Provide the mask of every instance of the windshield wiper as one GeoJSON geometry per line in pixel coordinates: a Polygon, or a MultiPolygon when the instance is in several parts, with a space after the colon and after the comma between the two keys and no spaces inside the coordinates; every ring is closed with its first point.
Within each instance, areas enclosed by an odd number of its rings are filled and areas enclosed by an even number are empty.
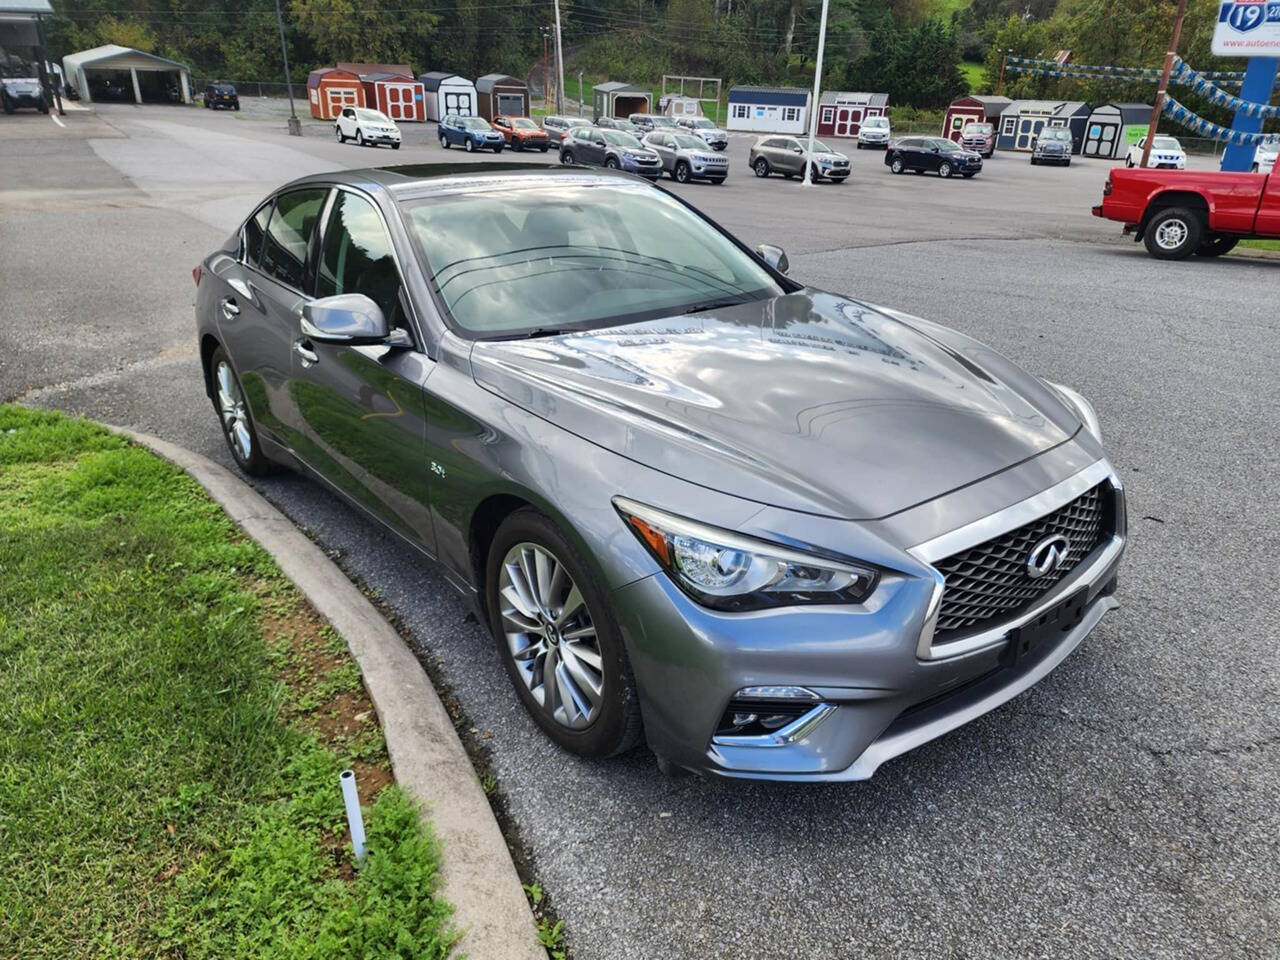
{"type": "Polygon", "coordinates": [[[544,337],[559,336],[578,331],[562,328],[546,326],[532,328],[528,330],[487,338],[493,340],[505,341],[530,339],[544,337]]]}
{"type": "Polygon", "coordinates": [[[749,295],[738,295],[709,300],[697,303],[683,310],[682,314],[692,314],[735,305],[747,302],[754,298],[749,295]]]}

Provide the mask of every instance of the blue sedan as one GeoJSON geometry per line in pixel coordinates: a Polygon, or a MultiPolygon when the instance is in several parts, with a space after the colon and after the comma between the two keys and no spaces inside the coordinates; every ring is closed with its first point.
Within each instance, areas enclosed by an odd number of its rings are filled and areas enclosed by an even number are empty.
{"type": "Polygon", "coordinates": [[[439,142],[445,150],[455,144],[460,144],[468,153],[479,149],[491,149],[496,153],[502,152],[505,142],[503,135],[489,124],[485,119],[478,117],[449,115],[440,120],[438,126],[439,142]]]}

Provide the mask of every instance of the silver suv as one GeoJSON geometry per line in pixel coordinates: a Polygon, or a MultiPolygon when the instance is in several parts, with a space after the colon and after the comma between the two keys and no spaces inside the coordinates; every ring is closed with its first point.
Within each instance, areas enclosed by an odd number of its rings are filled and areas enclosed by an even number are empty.
{"type": "Polygon", "coordinates": [[[684,117],[677,120],[677,125],[702,139],[710,146],[719,151],[727,149],[728,137],[726,131],[720,129],[710,120],[704,117],[684,117]]]}
{"type": "Polygon", "coordinates": [[[641,142],[659,155],[663,168],[676,182],[685,183],[695,179],[705,179],[714,184],[722,184],[728,174],[729,164],[727,158],[719,155],[704,141],[687,133],[654,132],[647,135],[641,142]]]}
{"type": "Polygon", "coordinates": [[[587,164],[623,170],[652,179],[660,178],[663,171],[661,159],[655,151],[646,147],[632,135],[621,131],[583,125],[571,129],[561,142],[560,153],[561,162],[565,164],[587,164]]]}
{"type": "MultiPolygon", "coordinates": [[[[798,138],[786,136],[767,136],[759,139],[752,147],[749,154],[749,163],[757,176],[763,178],[776,172],[788,177],[804,175],[807,154],[805,143],[798,138]]],[[[815,140],[812,167],[809,178],[814,181],[825,178],[837,183],[843,182],[850,175],[850,162],[848,156],[834,151],[820,140],[815,140]]]]}

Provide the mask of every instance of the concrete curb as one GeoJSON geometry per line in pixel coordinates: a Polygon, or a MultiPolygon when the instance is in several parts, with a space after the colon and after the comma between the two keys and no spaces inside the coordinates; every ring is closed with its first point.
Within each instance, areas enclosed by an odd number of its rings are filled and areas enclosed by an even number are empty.
{"type": "Polygon", "coordinates": [[[459,949],[484,960],[546,960],[546,951],[540,946],[533,917],[500,829],[449,716],[419,661],[377,610],[322,551],[269,502],[229,470],[200,455],[154,437],[126,429],[107,426],[175,464],[196,480],[246,533],[266,549],[313,606],[346,641],[357,662],[381,723],[397,783],[423,805],[443,846],[442,893],[457,908],[453,919],[464,935],[459,949]]]}

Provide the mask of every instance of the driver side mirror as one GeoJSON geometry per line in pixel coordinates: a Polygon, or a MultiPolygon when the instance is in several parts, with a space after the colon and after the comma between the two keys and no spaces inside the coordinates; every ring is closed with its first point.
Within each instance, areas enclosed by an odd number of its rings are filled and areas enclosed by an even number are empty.
{"type": "Polygon", "coordinates": [[[388,340],[390,330],[380,307],[364,294],[341,294],[315,300],[302,307],[301,332],[303,336],[318,342],[351,345],[382,344],[388,340]]]}
{"type": "Polygon", "coordinates": [[[596,146],[602,147],[606,146],[606,141],[602,139],[598,139],[594,141],[596,146]]]}
{"type": "Polygon", "coordinates": [[[785,275],[789,269],[789,263],[786,253],[781,247],[770,244],[760,244],[756,249],[756,254],[778,272],[785,275]]]}

